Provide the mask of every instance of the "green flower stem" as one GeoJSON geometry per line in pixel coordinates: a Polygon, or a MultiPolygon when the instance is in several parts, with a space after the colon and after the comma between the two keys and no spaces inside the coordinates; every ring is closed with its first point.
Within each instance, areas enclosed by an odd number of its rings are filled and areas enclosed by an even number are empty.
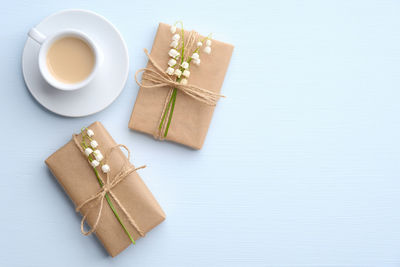
{"type": "MultiPolygon", "coordinates": [[[[109,205],[115,216],[125,232],[128,236],[130,240],[134,245],[135,243],[135,241],[123,223],[119,215],[111,201],[108,192],[107,194],[106,192],[105,197],[109,205]]],[[[101,187],[104,185],[99,176],[99,174],[96,168],[93,168],[96,175],[98,181],[101,187]]]]}
{"type": "Polygon", "coordinates": [[[169,101],[165,111],[163,115],[162,119],[159,126],[159,130],[161,130],[165,119],[171,105],[172,99],[172,95],[171,93],[171,97],[169,101]]]}
{"type": "MultiPolygon", "coordinates": [[[[174,88],[163,116],[159,126],[159,130],[161,130],[165,120],[167,114],[169,113],[168,121],[165,130],[164,134],[164,138],[167,137],[167,136],[172,119],[173,114],[177,95],[177,90],[178,89],[174,88]]],[[[181,63],[179,64],[182,64],[184,60],[184,31],[183,24],[180,20],[173,25],[181,24],[181,39],[182,43],[181,52],[181,63]]],[[[202,43],[206,40],[211,38],[212,34],[209,34],[209,35],[201,40],[202,43]]],[[[199,53],[199,47],[197,47],[193,53],[199,53]]],[[[186,62],[190,63],[192,59],[191,55],[186,62]]],[[[181,67],[180,66],[179,70],[184,71],[185,69],[181,67]]],[[[178,78],[177,81],[178,82],[183,78],[178,78]]]]}
{"type": "MultiPolygon", "coordinates": [[[[110,207],[116,218],[122,227],[124,231],[128,236],[130,240],[134,245],[135,243],[135,241],[129,232],[126,227],[123,223],[110,198],[108,193],[106,193],[105,196],[106,200],[108,203],[110,207]]],[[[96,177],[100,186],[102,187],[105,185],[104,184],[101,179],[97,169],[93,167],[96,177]]],[[[85,149],[88,147],[85,140],[86,135],[84,135],[83,129],[81,130],[82,134],[82,138],[83,140],[81,144],[84,149],[85,149]]],[[[88,159],[90,162],[94,160],[93,159],[91,155],[89,155],[88,159]]],[[[90,137],[87,138],[91,139],[90,137]]]]}
{"type": "Polygon", "coordinates": [[[182,25],[181,30],[182,45],[181,56],[181,64],[183,63],[184,59],[184,31],[183,24],[181,21],[181,27],[182,25]]]}
{"type": "MultiPolygon", "coordinates": [[[[172,94],[165,112],[164,113],[163,117],[159,126],[160,131],[167,115],[169,111],[169,115],[167,125],[164,133],[164,137],[166,137],[168,133],[169,127],[171,123],[173,113],[175,105],[176,100],[177,90],[175,87],[172,94]]],[[[185,48],[184,41],[184,29],[183,24],[180,20],[174,24],[181,24],[181,38],[182,42],[181,53],[181,64],[183,63],[184,59],[184,46],[185,48]]],[[[178,82],[182,79],[178,77],[177,82],[178,82]]],[[[182,68],[180,68],[181,70],[182,72],[182,68]]]]}
{"type": "MultiPolygon", "coordinates": [[[[161,121],[159,127],[160,131],[162,128],[162,126],[166,117],[166,115],[170,109],[170,113],[169,115],[167,124],[166,128],[164,132],[164,138],[167,136],[168,132],[171,122],[174,109],[176,100],[177,92],[177,88],[174,88],[169,101],[168,105],[161,121]],[[170,107],[171,105],[171,109],[170,107]]],[[[183,78],[178,78],[177,81],[178,82],[183,78]]]]}
{"type": "Polygon", "coordinates": [[[167,124],[164,135],[164,137],[166,137],[168,133],[169,127],[171,122],[174,109],[176,100],[177,90],[175,87],[174,90],[171,96],[172,103],[171,104],[171,109],[167,124]]]}

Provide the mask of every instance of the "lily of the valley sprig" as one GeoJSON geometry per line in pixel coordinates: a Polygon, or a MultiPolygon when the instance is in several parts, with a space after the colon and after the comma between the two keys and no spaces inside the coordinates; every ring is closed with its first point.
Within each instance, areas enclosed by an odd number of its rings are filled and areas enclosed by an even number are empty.
{"type": "MultiPolygon", "coordinates": [[[[168,68],[166,69],[166,73],[171,76],[176,76],[176,81],[184,85],[188,84],[188,79],[190,76],[190,64],[193,63],[198,66],[199,66],[201,62],[200,57],[200,49],[205,41],[205,46],[203,50],[204,53],[209,54],[211,53],[211,34],[200,41],[197,42],[197,48],[193,51],[192,55],[185,60],[185,53],[184,32],[183,23],[179,21],[172,25],[170,29],[172,35],[172,39],[170,45],[171,48],[168,53],[171,58],[168,62],[168,68]],[[177,24],[181,24],[181,33],[176,33],[177,29],[177,24]]],[[[159,130],[161,131],[166,117],[169,112],[168,121],[164,133],[164,137],[166,137],[170,126],[175,105],[177,93],[177,88],[174,88],[162,118],[159,126],[159,130]]]]}
{"type": "MultiPolygon", "coordinates": [[[[82,128],[81,131],[82,139],[81,146],[89,162],[93,169],[97,179],[100,186],[103,187],[104,183],[100,177],[99,172],[97,169],[101,165],[101,170],[105,175],[111,170],[109,165],[104,162],[104,157],[101,151],[100,151],[98,142],[94,138],[95,134],[93,130],[86,128],[82,128]],[[89,143],[85,142],[88,141],[89,143]]],[[[136,244],[133,238],[123,223],[112,202],[107,192],[104,196],[116,218],[125,232],[128,236],[133,244],[136,244]]]]}
{"type": "Polygon", "coordinates": [[[107,173],[111,170],[108,164],[102,164],[101,163],[104,157],[100,150],[98,148],[98,144],[96,140],[95,140],[91,138],[95,135],[94,134],[93,130],[87,128],[86,135],[84,135],[84,132],[82,128],[82,139],[83,137],[82,144],[81,144],[84,149],[84,153],[88,158],[90,165],[94,168],[98,167],[101,164],[101,169],[103,173],[107,173]],[[90,142],[88,146],[86,143],[86,137],[88,138],[90,142]]]}

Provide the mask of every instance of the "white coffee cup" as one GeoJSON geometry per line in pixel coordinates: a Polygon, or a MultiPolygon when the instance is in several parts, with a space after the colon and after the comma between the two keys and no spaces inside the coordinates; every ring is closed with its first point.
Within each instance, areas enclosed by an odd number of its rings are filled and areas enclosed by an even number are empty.
{"type": "Polygon", "coordinates": [[[38,61],[40,72],[44,79],[53,87],[61,90],[70,91],[79,89],[84,87],[90,83],[93,79],[99,67],[101,59],[101,55],[97,45],[94,42],[88,35],[78,30],[72,29],[68,29],[62,30],[48,36],[46,36],[37,29],[33,28],[28,33],[29,37],[36,41],[40,45],[41,45],[39,53],[38,61]],[[47,54],[49,49],[55,41],[59,40],[66,37],[71,37],[78,38],[83,41],[91,48],[94,55],[94,64],[91,73],[83,80],[76,83],[65,83],[59,80],[51,74],[46,63],[47,54]]]}

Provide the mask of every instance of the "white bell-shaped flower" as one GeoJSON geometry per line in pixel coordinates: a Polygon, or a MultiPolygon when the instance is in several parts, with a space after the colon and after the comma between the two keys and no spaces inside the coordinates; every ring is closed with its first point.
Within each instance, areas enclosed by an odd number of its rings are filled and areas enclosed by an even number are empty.
{"type": "Polygon", "coordinates": [[[211,46],[212,42],[210,39],[207,39],[206,44],[206,46],[211,46]]]}
{"type": "Polygon", "coordinates": [[[94,136],[94,134],[93,130],[89,129],[87,131],[87,135],[90,137],[94,136]]]}
{"type": "Polygon", "coordinates": [[[171,67],[175,65],[177,64],[175,63],[177,63],[175,59],[171,59],[168,61],[168,65],[171,67]]]}
{"type": "Polygon", "coordinates": [[[93,153],[97,161],[99,161],[99,162],[103,160],[104,157],[103,156],[101,152],[99,151],[101,150],[95,150],[93,153]]]}
{"type": "Polygon", "coordinates": [[[197,41],[197,47],[201,47],[203,44],[203,43],[199,41],[198,43],[197,41]]]}
{"type": "Polygon", "coordinates": [[[182,68],[187,69],[189,67],[189,63],[185,61],[181,64],[181,66],[182,68]]]}
{"type": "Polygon", "coordinates": [[[104,165],[103,164],[101,168],[103,172],[103,173],[107,173],[111,170],[110,169],[109,165],[105,164],[104,165]]]}
{"type": "Polygon", "coordinates": [[[179,42],[176,40],[175,40],[171,42],[170,47],[176,48],[178,46],[179,42]]]}
{"type": "Polygon", "coordinates": [[[197,53],[193,53],[192,58],[195,59],[199,59],[199,54],[197,53]]]}
{"type": "Polygon", "coordinates": [[[206,46],[204,49],[204,52],[208,54],[212,53],[211,52],[211,47],[210,46],[206,46]]]}
{"type": "Polygon", "coordinates": [[[188,80],[184,78],[180,81],[180,84],[186,85],[188,82],[188,80]]]}
{"type": "Polygon", "coordinates": [[[99,166],[99,162],[96,160],[92,160],[90,163],[93,168],[97,168],[95,167],[99,166]]]}
{"type": "Polygon", "coordinates": [[[184,70],[182,74],[184,76],[187,78],[190,76],[190,71],[188,70],[184,70]]]}
{"type": "Polygon", "coordinates": [[[195,65],[199,66],[197,65],[200,65],[201,60],[199,59],[193,59],[192,63],[193,62],[195,65]]]}
{"type": "Polygon", "coordinates": [[[169,54],[168,52],[169,56],[171,56],[173,58],[177,58],[181,55],[180,54],[176,49],[173,49],[169,50],[169,54]]]}
{"type": "Polygon", "coordinates": [[[178,52],[178,51],[174,49],[170,49],[168,53],[170,57],[176,58],[175,57],[177,56],[178,52]]]}
{"type": "Polygon", "coordinates": [[[86,148],[84,151],[85,155],[88,156],[94,151],[90,148],[86,148]]]}
{"type": "Polygon", "coordinates": [[[98,144],[96,140],[92,140],[90,143],[91,147],[93,148],[97,148],[98,144]]]}
{"type": "Polygon", "coordinates": [[[180,69],[176,69],[174,73],[178,78],[182,75],[182,71],[180,69]]]}
{"type": "Polygon", "coordinates": [[[173,75],[175,70],[173,69],[175,68],[169,67],[168,67],[166,71],[167,74],[169,75],[173,75]]]}
{"type": "Polygon", "coordinates": [[[173,35],[176,31],[176,26],[174,25],[172,26],[171,26],[170,30],[173,35]]]}
{"type": "Polygon", "coordinates": [[[178,34],[174,34],[172,38],[172,40],[173,40],[176,41],[174,40],[178,41],[180,39],[180,35],[178,34]]]}

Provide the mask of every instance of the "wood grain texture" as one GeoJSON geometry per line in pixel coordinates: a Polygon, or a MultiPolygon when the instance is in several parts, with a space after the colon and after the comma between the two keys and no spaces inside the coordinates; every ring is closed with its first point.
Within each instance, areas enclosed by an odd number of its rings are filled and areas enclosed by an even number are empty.
{"type": "Polygon", "coordinates": [[[252,2],[212,1],[135,1],[21,1],[3,1],[0,11],[1,39],[0,59],[1,181],[2,202],[0,216],[0,266],[164,266],[398,266],[400,261],[400,182],[399,178],[400,94],[400,2],[371,0],[337,1],[256,1],[252,2]],[[129,46],[131,73],[126,87],[114,104],[101,113],[86,118],[70,119],[51,114],[37,104],[25,88],[21,72],[21,54],[28,30],[49,14],[64,8],[81,8],[93,10],[103,15],[118,27],[129,46]],[[158,22],[172,22],[183,19],[186,27],[204,33],[213,32],[216,38],[235,45],[235,50],[222,90],[229,97],[218,103],[203,150],[194,151],[175,144],[156,141],[150,137],[128,130],[127,125],[138,88],[133,79],[134,71],[145,66],[147,60],[142,51],[151,47],[158,22]],[[79,230],[80,217],[75,214],[72,204],[46,168],[44,159],[69,140],[72,133],[96,120],[102,121],[114,138],[131,148],[134,164],[149,166],[140,174],[167,214],[167,220],[139,242],[114,259],[109,258],[95,238],[82,236],[79,230]]]}

